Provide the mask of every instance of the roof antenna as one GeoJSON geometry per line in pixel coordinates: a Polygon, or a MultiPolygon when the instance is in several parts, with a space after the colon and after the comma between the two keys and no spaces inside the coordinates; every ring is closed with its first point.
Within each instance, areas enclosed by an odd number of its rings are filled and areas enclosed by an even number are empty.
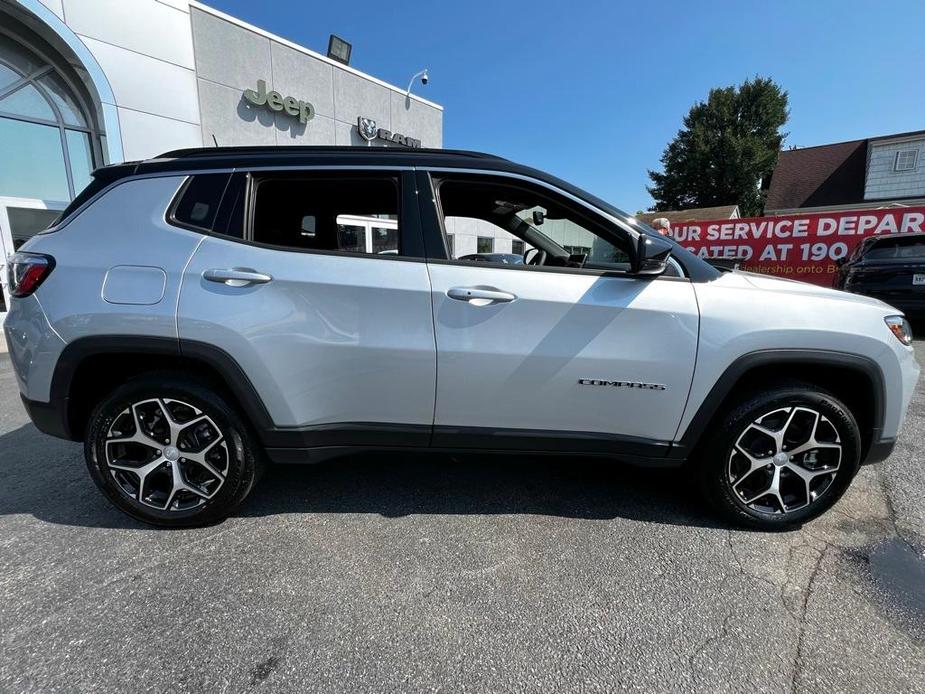
{"type": "Polygon", "coordinates": [[[214,144],[215,147],[219,147],[216,136],[215,135],[213,131],[212,136],[212,137],[214,144]]]}

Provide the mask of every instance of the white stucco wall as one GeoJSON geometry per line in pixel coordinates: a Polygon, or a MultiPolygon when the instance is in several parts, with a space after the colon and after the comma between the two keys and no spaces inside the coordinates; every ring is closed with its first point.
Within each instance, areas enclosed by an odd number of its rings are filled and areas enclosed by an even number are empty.
{"type": "Polygon", "coordinates": [[[115,97],[121,132],[124,158],[128,160],[145,158],[170,149],[201,145],[201,130],[188,2],[180,0],[41,0],[57,14],[89,49],[108,79],[115,97]]]}

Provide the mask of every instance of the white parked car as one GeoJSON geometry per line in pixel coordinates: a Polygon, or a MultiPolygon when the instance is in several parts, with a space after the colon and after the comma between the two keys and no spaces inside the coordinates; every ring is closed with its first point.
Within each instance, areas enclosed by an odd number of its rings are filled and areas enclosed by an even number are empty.
{"type": "Polygon", "coordinates": [[[249,494],[265,461],[308,462],[366,449],[475,449],[530,454],[602,455],[642,465],[689,467],[712,505],[729,520],[759,529],[789,526],[813,518],[838,501],[862,463],[883,460],[892,449],[918,376],[908,324],[896,310],[880,301],[790,281],[718,270],[601,200],[549,175],[489,155],[437,150],[281,147],[186,150],[102,169],[56,224],[31,240],[9,260],[12,301],[5,329],[23,400],[35,424],[46,433],[84,442],[89,473],[112,502],[132,516],[156,525],[193,526],[227,516],[249,494]],[[454,258],[447,229],[480,228],[509,232],[529,248],[522,264],[454,258]],[[580,237],[585,255],[564,248],[580,237]]]}

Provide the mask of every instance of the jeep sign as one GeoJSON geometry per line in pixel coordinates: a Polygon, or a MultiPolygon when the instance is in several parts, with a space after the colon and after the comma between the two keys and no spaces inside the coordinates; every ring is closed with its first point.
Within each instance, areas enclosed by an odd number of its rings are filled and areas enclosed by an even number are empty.
{"type": "Polygon", "coordinates": [[[277,91],[267,91],[265,80],[257,80],[257,90],[248,89],[244,90],[243,95],[248,102],[256,106],[266,106],[271,110],[277,112],[283,111],[290,116],[297,117],[303,124],[314,118],[315,110],[311,103],[290,96],[284,97],[277,91]]]}

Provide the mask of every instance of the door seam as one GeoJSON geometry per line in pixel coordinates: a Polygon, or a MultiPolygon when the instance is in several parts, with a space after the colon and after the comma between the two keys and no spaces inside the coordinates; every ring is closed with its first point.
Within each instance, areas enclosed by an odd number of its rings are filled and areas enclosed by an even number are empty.
{"type": "Polygon", "coordinates": [[[198,250],[207,238],[206,236],[201,236],[199,241],[190,254],[181,272],[179,284],[176,298],[175,313],[175,330],[178,349],[180,349],[181,340],[179,330],[179,310],[183,287],[187,270],[191,263],[193,258],[198,250]]]}
{"type": "MultiPolygon", "coordinates": [[[[436,329],[436,321],[433,283],[431,275],[429,260],[425,249],[424,263],[428,284],[428,295],[430,302],[430,312],[433,344],[434,384],[430,434],[428,438],[428,447],[432,447],[435,428],[439,374],[439,360],[436,329]]],[[[416,209],[419,230],[423,240],[424,236],[424,217],[421,209],[422,201],[421,201],[417,167],[412,167],[412,177],[414,181],[414,190],[417,202],[416,209]]]]}

